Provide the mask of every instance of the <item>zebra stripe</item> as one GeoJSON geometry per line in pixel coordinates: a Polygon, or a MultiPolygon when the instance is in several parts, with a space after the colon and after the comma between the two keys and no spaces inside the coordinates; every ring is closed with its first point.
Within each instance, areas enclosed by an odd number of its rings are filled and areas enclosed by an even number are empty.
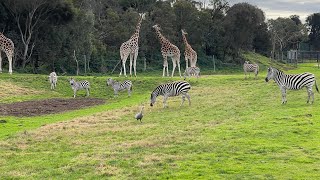
{"type": "Polygon", "coordinates": [[[191,76],[196,76],[198,78],[200,74],[200,68],[198,67],[188,67],[185,71],[183,75],[184,75],[184,81],[188,75],[189,79],[190,77],[191,76]]]}
{"type": "Polygon", "coordinates": [[[256,79],[259,71],[259,67],[258,64],[250,64],[249,61],[245,61],[245,64],[244,62],[243,67],[245,75],[245,80],[247,77],[248,72],[254,72],[255,76],[255,80],[256,79]]]}
{"type": "Polygon", "coordinates": [[[51,89],[55,89],[57,82],[57,74],[55,72],[51,72],[49,75],[49,81],[51,85],[51,89]]]}
{"type": "Polygon", "coordinates": [[[70,84],[74,92],[74,97],[73,95],[74,99],[76,96],[76,92],[79,90],[85,89],[86,91],[86,96],[89,96],[90,84],[87,80],[76,82],[72,77],[70,80],[70,84]]]}
{"type": "Polygon", "coordinates": [[[119,91],[128,90],[128,96],[131,96],[132,88],[132,82],[129,80],[125,80],[125,81],[121,83],[114,80],[110,78],[107,80],[107,84],[108,86],[111,85],[114,90],[114,95],[117,96],[119,91]]]}
{"type": "Polygon", "coordinates": [[[315,84],[315,85],[317,92],[319,92],[318,88],[314,74],[306,72],[301,74],[298,74],[288,75],[277,69],[272,67],[269,67],[267,76],[265,79],[266,83],[267,82],[271,79],[273,79],[277,84],[279,86],[282,93],[282,102],[283,104],[287,102],[286,95],[286,91],[287,89],[292,90],[297,90],[301,89],[304,87],[308,88],[307,89],[308,97],[307,103],[309,103],[310,99],[311,96],[312,98],[311,104],[312,103],[314,102],[314,94],[312,90],[313,85],[315,84]]]}
{"type": "Polygon", "coordinates": [[[154,89],[154,90],[151,94],[151,99],[150,106],[152,106],[155,104],[157,96],[161,96],[160,95],[164,96],[163,106],[164,108],[167,107],[166,101],[168,97],[176,96],[180,96],[178,95],[182,94],[182,101],[180,106],[182,106],[185,100],[185,97],[187,97],[189,102],[189,105],[191,105],[190,96],[189,97],[188,92],[191,88],[191,86],[188,82],[184,81],[177,81],[179,82],[174,82],[160,85],[154,89]]]}

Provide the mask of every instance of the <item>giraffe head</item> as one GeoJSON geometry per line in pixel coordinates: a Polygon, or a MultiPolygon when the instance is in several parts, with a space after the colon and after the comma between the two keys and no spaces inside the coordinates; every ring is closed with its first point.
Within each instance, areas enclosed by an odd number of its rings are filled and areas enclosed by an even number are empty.
{"type": "Polygon", "coordinates": [[[139,13],[139,15],[141,18],[141,20],[145,20],[145,14],[147,13],[139,13]]]}
{"type": "Polygon", "coordinates": [[[160,31],[161,29],[159,25],[158,24],[151,26],[156,30],[160,31]]]}
{"type": "Polygon", "coordinates": [[[181,29],[182,35],[187,35],[188,34],[185,30],[181,29]]]}

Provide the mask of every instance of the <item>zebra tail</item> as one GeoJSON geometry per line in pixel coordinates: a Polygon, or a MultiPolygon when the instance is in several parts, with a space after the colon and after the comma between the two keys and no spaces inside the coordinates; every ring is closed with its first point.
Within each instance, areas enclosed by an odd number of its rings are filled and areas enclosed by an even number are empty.
{"type": "Polygon", "coordinates": [[[319,93],[319,91],[316,80],[315,81],[315,86],[318,93],[319,93]]]}

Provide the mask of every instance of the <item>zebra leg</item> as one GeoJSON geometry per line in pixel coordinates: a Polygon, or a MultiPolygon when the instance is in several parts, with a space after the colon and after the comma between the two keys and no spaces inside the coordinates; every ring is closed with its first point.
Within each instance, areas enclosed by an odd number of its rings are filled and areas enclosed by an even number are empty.
{"type": "Polygon", "coordinates": [[[114,89],[114,96],[117,97],[118,95],[118,91],[114,89]]]}
{"type": "Polygon", "coordinates": [[[314,93],[312,91],[312,87],[307,87],[308,98],[307,103],[309,103],[310,99],[310,97],[312,97],[311,104],[313,104],[314,100],[314,93]]]}
{"type": "Polygon", "coordinates": [[[187,98],[189,102],[189,105],[190,107],[191,103],[190,97],[188,93],[185,94],[185,95],[187,98]]]}
{"type": "Polygon", "coordinates": [[[76,95],[76,90],[74,90],[74,94],[73,96],[75,99],[76,95]]]}
{"type": "Polygon", "coordinates": [[[86,91],[86,95],[88,98],[89,94],[89,88],[87,88],[86,91]]]}
{"type": "Polygon", "coordinates": [[[185,94],[183,94],[182,97],[182,101],[180,105],[180,108],[182,106],[185,100],[185,94]]]}
{"type": "Polygon", "coordinates": [[[128,91],[128,95],[130,98],[131,95],[131,91],[129,86],[128,91]]]}
{"type": "Polygon", "coordinates": [[[285,104],[287,102],[286,97],[286,89],[282,87],[281,89],[282,95],[282,104],[285,104]]]}
{"type": "Polygon", "coordinates": [[[163,108],[166,108],[167,106],[166,102],[168,97],[167,95],[164,95],[163,104],[163,108]]]}

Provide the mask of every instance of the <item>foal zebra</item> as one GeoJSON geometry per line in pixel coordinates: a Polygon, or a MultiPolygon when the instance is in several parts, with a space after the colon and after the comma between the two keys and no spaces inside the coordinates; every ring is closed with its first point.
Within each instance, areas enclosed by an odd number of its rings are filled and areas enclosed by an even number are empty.
{"type": "Polygon", "coordinates": [[[168,97],[177,96],[181,94],[182,94],[182,101],[180,106],[182,106],[185,100],[185,98],[186,96],[189,102],[189,105],[191,105],[190,96],[189,97],[188,92],[191,88],[191,86],[188,82],[184,81],[177,81],[179,82],[174,82],[160,85],[154,89],[154,90],[151,94],[151,101],[150,106],[152,106],[155,104],[157,96],[161,95],[164,96],[163,102],[163,106],[164,108],[168,106],[167,105],[166,102],[168,97]]]}
{"type": "Polygon", "coordinates": [[[243,65],[243,67],[245,75],[245,80],[247,77],[247,73],[252,72],[254,72],[255,76],[255,80],[256,79],[259,71],[259,67],[258,64],[250,64],[249,61],[245,61],[243,65]]]}
{"type": "Polygon", "coordinates": [[[314,74],[306,72],[301,74],[288,75],[277,69],[272,67],[269,67],[267,76],[265,79],[266,83],[267,82],[271,79],[273,79],[278,85],[279,86],[282,93],[282,104],[286,103],[287,102],[286,95],[286,89],[294,90],[298,90],[303,88],[304,87],[308,88],[307,89],[308,97],[307,103],[309,103],[310,99],[311,96],[312,98],[311,103],[315,102],[314,101],[314,93],[312,92],[312,88],[315,83],[315,85],[317,92],[319,92],[317,84],[315,78],[314,74]]]}
{"type": "Polygon", "coordinates": [[[107,80],[107,84],[108,86],[111,85],[114,90],[114,95],[117,96],[119,91],[122,91],[126,89],[128,90],[128,96],[131,96],[132,88],[132,82],[129,80],[125,80],[125,81],[121,83],[114,80],[110,78],[107,80]]]}
{"type": "Polygon", "coordinates": [[[190,79],[190,75],[191,77],[192,75],[197,77],[198,78],[199,78],[200,72],[200,68],[198,67],[188,67],[185,71],[183,75],[184,76],[184,80],[186,80],[187,75],[190,79]]]}
{"type": "Polygon", "coordinates": [[[51,85],[51,90],[54,89],[55,89],[57,82],[57,74],[55,72],[51,72],[49,75],[49,81],[51,85]]]}
{"type": "Polygon", "coordinates": [[[86,91],[86,96],[89,96],[90,87],[90,83],[86,80],[77,82],[72,78],[70,80],[70,84],[73,90],[74,94],[73,98],[74,97],[75,99],[77,91],[80,90],[85,89],[86,91]]]}

